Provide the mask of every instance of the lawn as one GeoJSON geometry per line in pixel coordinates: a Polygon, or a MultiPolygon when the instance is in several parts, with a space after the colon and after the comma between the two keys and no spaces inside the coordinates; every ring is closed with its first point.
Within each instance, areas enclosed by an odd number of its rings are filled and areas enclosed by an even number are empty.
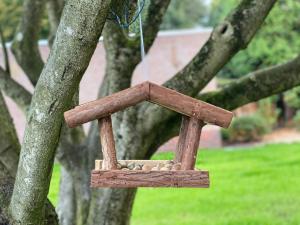
{"type": "MultiPolygon", "coordinates": [[[[300,225],[300,144],[276,144],[244,149],[206,150],[201,150],[198,155],[197,164],[197,168],[206,169],[210,170],[211,186],[209,189],[169,189],[139,188],[133,210],[132,221],[132,225],[254,225],[300,225]]],[[[59,179],[59,168],[56,164],[54,171],[49,197],[56,205],[59,179]]],[[[167,153],[154,155],[154,159],[171,159],[173,154],[167,153]]]]}

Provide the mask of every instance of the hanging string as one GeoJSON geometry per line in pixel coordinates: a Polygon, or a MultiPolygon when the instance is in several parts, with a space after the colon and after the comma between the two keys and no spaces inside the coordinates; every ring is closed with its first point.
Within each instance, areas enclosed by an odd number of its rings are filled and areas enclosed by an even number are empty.
{"type": "MultiPolygon", "coordinates": [[[[140,39],[141,47],[140,45],[141,51],[141,55],[142,61],[144,61],[145,55],[144,41],[143,32],[142,20],[142,16],[140,12],[139,14],[139,21],[140,35],[140,39]]],[[[141,9],[142,9],[140,4],[140,0],[138,0],[138,9],[141,13],[141,9]]],[[[143,4],[144,6],[144,1],[143,4]]]]}
{"type": "Polygon", "coordinates": [[[129,0],[125,0],[124,2],[123,11],[123,15],[118,15],[111,7],[110,10],[110,14],[108,17],[108,19],[113,21],[118,24],[121,28],[126,29],[128,29],[130,25],[131,25],[138,19],[142,12],[145,5],[145,0],[139,1],[141,0],[138,0],[138,9],[134,16],[133,16],[131,20],[129,20],[130,3],[129,0]],[[123,21],[124,19],[124,23],[123,21]]]}
{"type": "Polygon", "coordinates": [[[138,5],[137,7],[137,11],[134,16],[133,15],[131,22],[129,19],[129,13],[130,5],[129,0],[125,0],[124,2],[123,11],[123,15],[119,15],[112,9],[110,9],[110,17],[107,18],[117,23],[122,29],[128,29],[130,25],[132,25],[139,17],[139,22],[140,42],[141,60],[142,72],[144,80],[144,81],[148,81],[149,79],[149,72],[148,65],[145,60],[145,51],[143,31],[142,18],[142,12],[145,5],[145,0],[139,0],[137,1],[138,5]]]}
{"type": "MultiPolygon", "coordinates": [[[[140,36],[140,40],[141,58],[141,62],[142,72],[144,80],[145,81],[149,81],[150,76],[149,75],[149,70],[147,61],[145,59],[145,51],[144,40],[143,31],[142,16],[140,12],[139,16],[139,20],[140,36]]],[[[139,11],[141,7],[140,3],[140,0],[138,0],[138,5],[139,11]]]]}

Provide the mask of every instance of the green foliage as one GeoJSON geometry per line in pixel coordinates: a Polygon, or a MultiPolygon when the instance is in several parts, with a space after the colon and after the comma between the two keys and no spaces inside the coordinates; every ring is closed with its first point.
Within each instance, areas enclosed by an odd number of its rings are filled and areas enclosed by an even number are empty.
{"type": "MultiPolygon", "coordinates": [[[[219,75],[225,77],[236,78],[244,75],[250,72],[264,67],[281,63],[296,56],[299,52],[300,44],[299,33],[300,35],[300,13],[299,15],[300,7],[300,1],[288,0],[280,0],[274,7],[270,13],[262,27],[249,45],[247,49],[237,54],[224,68],[219,75]]],[[[213,0],[211,7],[211,13],[209,23],[209,25],[214,25],[223,20],[228,12],[234,8],[238,4],[240,0],[230,0],[226,1],[218,0],[213,0]]]]}
{"type": "Polygon", "coordinates": [[[268,130],[270,130],[276,126],[277,125],[278,117],[280,113],[280,109],[276,108],[275,103],[276,97],[271,97],[264,99],[257,102],[258,106],[258,110],[257,110],[256,114],[263,118],[267,125],[268,126],[268,130]]]}
{"type": "Polygon", "coordinates": [[[172,0],[170,4],[161,26],[161,29],[165,30],[172,29],[193,28],[191,27],[199,26],[204,19],[206,15],[206,7],[201,0],[191,0],[187,1],[177,0],[172,0]]]}
{"type": "Polygon", "coordinates": [[[271,97],[264,99],[257,102],[257,110],[251,115],[243,116],[236,118],[234,118],[232,123],[229,129],[222,129],[222,135],[223,139],[232,142],[244,142],[259,141],[263,135],[269,132],[277,125],[278,117],[280,110],[275,107],[275,103],[276,97],[271,97]]]}
{"type": "Polygon", "coordinates": [[[266,134],[269,130],[269,126],[265,119],[261,116],[257,114],[258,115],[250,115],[238,117],[233,119],[233,120],[230,127],[226,130],[222,130],[222,134],[224,139],[226,139],[230,142],[246,142],[257,141],[261,140],[262,136],[262,135],[266,134]]]}
{"type": "Polygon", "coordinates": [[[225,0],[227,1],[219,0],[212,0],[211,3],[210,7],[210,11],[208,23],[209,26],[214,26],[216,25],[225,18],[228,13],[235,7],[239,4],[240,1],[238,0],[225,0]]]}
{"type": "Polygon", "coordinates": [[[300,130],[300,111],[299,109],[296,113],[296,114],[293,119],[294,124],[297,129],[300,130]]]}
{"type": "Polygon", "coordinates": [[[285,93],[284,98],[285,101],[289,107],[296,109],[300,109],[300,87],[297,87],[285,93]]]}
{"type": "MultiPolygon", "coordinates": [[[[299,225],[300,221],[300,216],[299,212],[300,204],[300,198],[299,191],[300,181],[299,177],[300,165],[299,161],[300,157],[300,144],[279,144],[255,147],[243,148],[207,150],[201,149],[198,154],[197,161],[197,168],[204,169],[208,169],[210,173],[211,185],[209,189],[173,188],[142,188],[138,189],[137,196],[134,203],[131,223],[134,225],[196,225],[200,224],[211,225],[299,225]]],[[[52,178],[50,193],[50,200],[57,199],[59,178],[59,170],[55,169],[52,178]]],[[[174,156],[169,153],[162,153],[155,155],[154,159],[170,159],[174,156]]]]}
{"type": "MultiPolygon", "coordinates": [[[[8,41],[12,41],[13,38],[18,25],[21,18],[22,12],[22,5],[23,1],[19,0],[1,0],[0,3],[0,25],[4,35],[5,40],[8,41]]],[[[45,10],[44,16],[41,21],[41,32],[40,30],[41,39],[47,39],[49,32],[49,27],[47,15],[45,10]]]]}
{"type": "Polygon", "coordinates": [[[1,0],[0,3],[0,23],[2,31],[4,35],[5,40],[10,41],[8,40],[12,40],[15,30],[17,27],[22,11],[22,1],[20,0],[1,0]]]}

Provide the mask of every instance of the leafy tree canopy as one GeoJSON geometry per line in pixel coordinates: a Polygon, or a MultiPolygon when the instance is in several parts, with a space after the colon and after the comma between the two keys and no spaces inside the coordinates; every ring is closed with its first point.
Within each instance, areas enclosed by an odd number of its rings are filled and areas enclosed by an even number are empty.
{"type": "MultiPolygon", "coordinates": [[[[0,23],[3,34],[6,41],[12,41],[13,38],[21,17],[22,11],[22,7],[23,1],[21,0],[1,0],[0,3],[0,23]]],[[[41,39],[46,39],[48,38],[49,28],[47,16],[45,11],[45,14],[42,20],[41,19],[42,27],[40,32],[41,34],[41,39]]]]}
{"type": "Polygon", "coordinates": [[[187,1],[179,0],[172,0],[170,5],[164,18],[163,22],[160,28],[166,30],[170,29],[174,29],[191,28],[197,26],[198,26],[202,23],[205,18],[207,14],[207,6],[200,0],[191,0],[187,1]]]}
{"type": "Polygon", "coordinates": [[[11,40],[15,31],[17,25],[22,12],[22,4],[21,0],[1,0],[0,3],[0,23],[3,34],[6,40],[11,40]]]}

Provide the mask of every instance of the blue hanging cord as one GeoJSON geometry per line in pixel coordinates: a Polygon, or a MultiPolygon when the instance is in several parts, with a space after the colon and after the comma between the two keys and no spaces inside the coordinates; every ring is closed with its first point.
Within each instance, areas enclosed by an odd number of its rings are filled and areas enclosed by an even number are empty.
{"type": "Polygon", "coordinates": [[[145,5],[145,0],[137,0],[137,10],[131,21],[129,21],[129,7],[130,5],[129,0],[124,0],[125,2],[123,9],[123,17],[121,17],[115,13],[113,9],[112,8],[110,9],[111,17],[107,18],[113,21],[117,24],[123,29],[128,29],[130,25],[134,23],[138,18],[139,20],[140,41],[141,58],[142,68],[143,73],[142,71],[144,81],[148,81],[150,77],[149,74],[149,70],[147,62],[145,60],[145,54],[144,39],[143,35],[142,16],[142,11],[145,5]],[[124,22],[122,22],[122,18],[124,19],[124,22]]]}
{"type": "Polygon", "coordinates": [[[128,29],[130,25],[131,25],[138,19],[142,12],[145,5],[145,0],[139,1],[138,2],[138,9],[130,22],[129,19],[129,4],[130,6],[129,0],[125,0],[125,3],[123,9],[123,14],[125,14],[121,16],[116,13],[111,7],[110,10],[110,14],[111,14],[108,18],[108,19],[113,21],[119,25],[122,29],[128,29]],[[122,22],[122,18],[124,18],[124,22],[122,22]]]}

